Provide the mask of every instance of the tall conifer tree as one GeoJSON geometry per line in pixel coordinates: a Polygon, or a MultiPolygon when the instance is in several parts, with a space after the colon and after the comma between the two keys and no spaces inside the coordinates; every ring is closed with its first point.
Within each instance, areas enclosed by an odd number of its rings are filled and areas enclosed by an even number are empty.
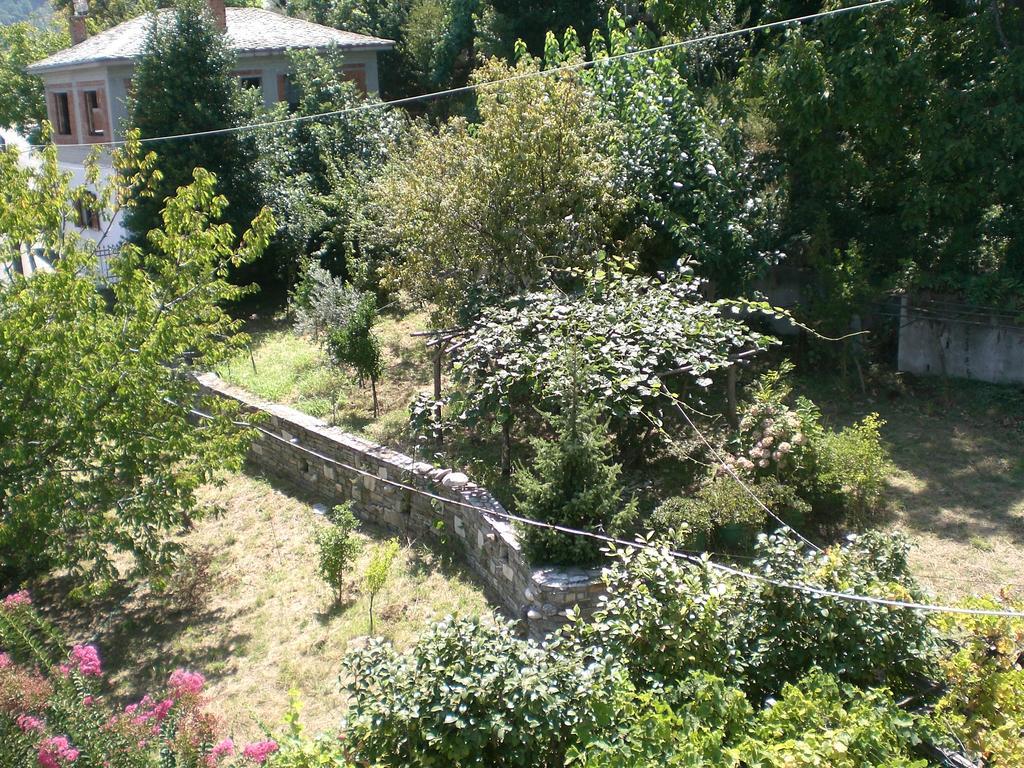
{"type": "MultiPolygon", "coordinates": [[[[234,76],[235,58],[229,47],[224,32],[218,29],[206,5],[200,0],[179,0],[174,9],[154,13],[143,53],[135,67],[130,121],[143,138],[195,133],[239,125],[241,116],[234,76]]],[[[225,217],[237,234],[242,231],[258,209],[259,200],[250,169],[253,165],[250,146],[235,132],[156,142],[146,148],[155,150],[163,177],[152,198],[137,200],[127,214],[126,223],[136,242],[145,243],[146,233],[157,226],[164,199],[191,181],[194,167],[202,167],[215,173],[219,181],[217,190],[230,201],[225,217]]]]}

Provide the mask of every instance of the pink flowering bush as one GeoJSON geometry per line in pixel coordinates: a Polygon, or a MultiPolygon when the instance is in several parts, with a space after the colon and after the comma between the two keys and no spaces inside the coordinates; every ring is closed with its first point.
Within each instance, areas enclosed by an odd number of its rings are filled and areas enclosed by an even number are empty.
{"type": "Polygon", "coordinates": [[[309,768],[326,765],[344,768],[337,739],[307,739],[298,722],[296,701],[286,718],[289,728],[280,740],[268,737],[240,746],[219,732],[217,720],[206,710],[205,677],[193,670],[177,669],[170,674],[164,691],[145,696],[123,707],[115,707],[103,696],[103,668],[99,648],[90,644],[74,645],[69,651],[54,627],[37,613],[27,592],[21,591],[0,600],[0,768],[234,768],[309,768]]]}
{"type": "Polygon", "coordinates": [[[18,607],[31,604],[31,599],[27,590],[20,590],[20,591],[7,595],[0,605],[3,609],[12,610],[18,607]]]}
{"type": "Polygon", "coordinates": [[[171,674],[168,682],[168,686],[173,694],[177,696],[190,695],[196,695],[201,692],[205,684],[205,679],[201,674],[181,669],[177,669],[171,674]]]}
{"type": "Polygon", "coordinates": [[[67,736],[51,736],[40,742],[37,756],[39,765],[43,768],[61,768],[72,764],[78,759],[80,751],[72,746],[67,736]]]}
{"type": "Polygon", "coordinates": [[[818,431],[817,411],[809,400],[798,400],[795,409],[786,404],[791,390],[786,378],[792,366],[784,364],[780,369],[764,374],[752,387],[753,400],[742,409],[738,433],[735,440],[733,453],[726,460],[733,470],[749,477],[774,477],[781,480],[788,479],[806,469],[813,460],[808,433],[818,431]]]}
{"type": "Polygon", "coordinates": [[[278,744],[272,740],[264,740],[248,744],[244,747],[242,753],[243,757],[253,762],[261,765],[265,763],[268,757],[279,750],[278,744]]]}
{"type": "Polygon", "coordinates": [[[96,647],[92,645],[75,645],[71,651],[70,656],[80,674],[86,677],[100,677],[102,673],[101,665],[96,647]]]}
{"type": "MultiPolygon", "coordinates": [[[[217,734],[217,722],[205,709],[203,676],[193,672],[177,669],[170,677],[165,695],[149,695],[123,708],[113,709],[102,694],[103,671],[99,650],[93,645],[75,645],[67,652],[56,630],[34,610],[28,592],[21,591],[0,600],[0,766],[32,768],[153,768],[168,764],[165,756],[172,755],[175,768],[216,768],[226,766],[234,751],[217,734]]],[[[264,750],[262,763],[271,751],[264,750]]]]}

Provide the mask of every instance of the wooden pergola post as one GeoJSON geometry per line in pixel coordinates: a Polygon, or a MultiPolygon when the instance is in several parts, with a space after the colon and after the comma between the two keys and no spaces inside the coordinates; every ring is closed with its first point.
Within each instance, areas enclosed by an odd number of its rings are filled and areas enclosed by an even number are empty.
{"type": "Polygon", "coordinates": [[[739,425],[738,418],[737,395],[738,364],[733,363],[727,370],[727,418],[732,427],[736,429],[739,425]]]}

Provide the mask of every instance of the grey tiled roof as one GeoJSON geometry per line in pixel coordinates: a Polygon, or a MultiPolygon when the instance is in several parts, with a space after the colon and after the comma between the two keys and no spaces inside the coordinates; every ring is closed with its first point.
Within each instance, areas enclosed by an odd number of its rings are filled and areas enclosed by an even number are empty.
{"type": "MultiPolygon", "coordinates": [[[[238,8],[230,7],[226,9],[227,36],[231,49],[238,55],[242,56],[265,52],[281,51],[291,48],[323,48],[335,46],[341,49],[388,49],[394,46],[394,41],[339,30],[257,8],[238,8]]],[[[132,61],[142,52],[153,13],[147,13],[125,22],[29,66],[25,70],[32,74],[81,65],[132,61]]],[[[160,11],[162,17],[169,11],[160,11]]]]}

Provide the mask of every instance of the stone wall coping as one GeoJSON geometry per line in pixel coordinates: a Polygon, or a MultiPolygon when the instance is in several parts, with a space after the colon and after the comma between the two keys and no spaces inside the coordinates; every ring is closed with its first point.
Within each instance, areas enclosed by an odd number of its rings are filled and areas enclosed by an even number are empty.
{"type": "MultiPolygon", "coordinates": [[[[414,477],[398,481],[409,484],[429,486],[430,493],[455,499],[483,510],[459,508],[461,514],[476,512],[492,531],[515,555],[520,569],[528,571],[530,583],[537,589],[558,590],[586,590],[600,585],[601,569],[567,568],[549,566],[531,567],[526,563],[521,544],[511,522],[489,515],[487,510],[504,515],[505,509],[487,489],[474,483],[464,474],[429,464],[346,431],[289,406],[265,400],[242,388],[229,384],[213,373],[201,373],[196,377],[201,386],[214,393],[240,402],[245,408],[262,412],[281,422],[282,430],[286,432],[289,426],[298,427],[325,440],[393,467],[397,470],[409,473],[414,477]]],[[[294,436],[298,445],[302,446],[301,436],[294,436]]]]}

